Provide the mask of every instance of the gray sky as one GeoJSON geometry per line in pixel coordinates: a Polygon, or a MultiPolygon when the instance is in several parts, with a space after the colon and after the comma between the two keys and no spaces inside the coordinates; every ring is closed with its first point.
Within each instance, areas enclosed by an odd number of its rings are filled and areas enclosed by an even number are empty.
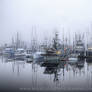
{"type": "Polygon", "coordinates": [[[34,31],[36,26],[36,32],[38,36],[38,39],[42,39],[43,37],[47,35],[48,37],[49,38],[53,30],[57,29],[60,33],[60,38],[62,34],[62,31],[63,27],[66,35],[66,33],[68,34],[70,30],[71,36],[76,31],[80,32],[87,31],[89,28],[91,32],[91,28],[90,26],[92,23],[92,0],[0,0],[0,43],[7,42],[9,42],[10,41],[12,36],[15,36],[16,32],[18,32],[20,33],[22,38],[26,41],[30,41],[31,37],[30,38],[32,31],[32,25],[33,27],[34,31]]]}

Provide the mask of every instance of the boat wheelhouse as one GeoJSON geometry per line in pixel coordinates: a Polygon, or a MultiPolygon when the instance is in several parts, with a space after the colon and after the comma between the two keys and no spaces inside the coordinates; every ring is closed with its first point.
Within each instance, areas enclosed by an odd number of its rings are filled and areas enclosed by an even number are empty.
{"type": "Polygon", "coordinates": [[[78,40],[75,46],[74,51],[75,53],[79,54],[79,57],[84,57],[85,53],[85,47],[83,42],[81,41],[83,40],[78,40]]]}

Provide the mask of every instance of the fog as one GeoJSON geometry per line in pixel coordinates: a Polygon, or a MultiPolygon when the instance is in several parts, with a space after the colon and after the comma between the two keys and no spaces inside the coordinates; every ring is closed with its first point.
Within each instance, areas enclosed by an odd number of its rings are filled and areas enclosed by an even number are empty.
{"type": "Polygon", "coordinates": [[[92,18],[92,0],[0,0],[0,44],[11,42],[11,38],[15,36],[18,31],[24,41],[30,42],[33,31],[35,35],[36,33],[36,37],[38,40],[42,40],[45,37],[50,38],[54,35],[52,35],[55,30],[59,30],[58,31],[60,34],[61,40],[62,38],[62,34],[64,30],[65,35],[68,35],[70,32],[71,38],[75,32],[77,33],[81,33],[89,31],[91,32],[92,18]]]}

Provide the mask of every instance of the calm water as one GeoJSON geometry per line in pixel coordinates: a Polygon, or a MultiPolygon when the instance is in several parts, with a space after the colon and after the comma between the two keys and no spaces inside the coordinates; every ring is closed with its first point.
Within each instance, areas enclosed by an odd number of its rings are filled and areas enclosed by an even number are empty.
{"type": "Polygon", "coordinates": [[[50,67],[46,66],[42,66],[41,64],[33,63],[28,63],[25,61],[16,61],[8,60],[3,57],[0,57],[0,90],[61,90],[66,88],[67,89],[85,89],[91,89],[92,87],[92,63],[87,63],[85,60],[80,63],[83,65],[79,66],[75,63],[73,64],[67,64],[68,60],[65,64],[61,62],[59,66],[50,67]]]}

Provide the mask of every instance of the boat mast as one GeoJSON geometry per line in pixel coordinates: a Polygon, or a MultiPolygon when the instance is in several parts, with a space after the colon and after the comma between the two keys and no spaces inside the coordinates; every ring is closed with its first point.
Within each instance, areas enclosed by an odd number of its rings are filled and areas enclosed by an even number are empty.
{"type": "Polygon", "coordinates": [[[17,50],[20,46],[20,44],[19,33],[17,32],[16,44],[16,48],[17,50]]]}
{"type": "Polygon", "coordinates": [[[69,47],[71,45],[70,34],[70,29],[69,32],[69,47]]]}
{"type": "Polygon", "coordinates": [[[54,43],[53,42],[53,46],[57,51],[58,39],[58,34],[59,33],[55,32],[55,38],[53,39],[54,43]]]}
{"type": "Polygon", "coordinates": [[[65,46],[64,45],[64,27],[63,30],[63,51],[65,46]]]}
{"type": "Polygon", "coordinates": [[[36,37],[37,37],[36,32],[36,28],[35,26],[35,31],[32,25],[32,30],[31,43],[31,48],[32,52],[35,52],[37,50],[37,46],[36,37]]]}

